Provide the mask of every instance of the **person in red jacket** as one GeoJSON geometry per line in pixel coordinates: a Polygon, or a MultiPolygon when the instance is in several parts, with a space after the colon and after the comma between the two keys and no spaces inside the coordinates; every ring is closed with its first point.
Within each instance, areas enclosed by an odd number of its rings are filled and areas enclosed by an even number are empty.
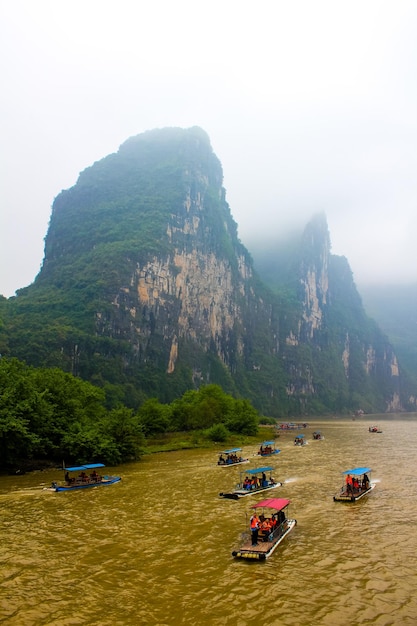
{"type": "Polygon", "coordinates": [[[251,517],[250,520],[250,528],[251,532],[252,544],[254,546],[258,545],[258,536],[260,524],[259,518],[255,512],[251,517]]]}

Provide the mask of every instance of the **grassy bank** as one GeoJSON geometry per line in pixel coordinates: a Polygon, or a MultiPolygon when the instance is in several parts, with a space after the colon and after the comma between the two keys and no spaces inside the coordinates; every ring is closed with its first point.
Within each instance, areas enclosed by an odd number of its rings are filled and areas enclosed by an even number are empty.
{"type": "Polygon", "coordinates": [[[260,426],[256,436],[233,435],[224,442],[214,442],[206,438],[202,431],[198,431],[175,433],[165,433],[147,440],[146,454],[196,448],[203,449],[212,449],[217,451],[234,447],[242,447],[259,444],[261,441],[274,439],[276,436],[273,426],[260,426]]]}

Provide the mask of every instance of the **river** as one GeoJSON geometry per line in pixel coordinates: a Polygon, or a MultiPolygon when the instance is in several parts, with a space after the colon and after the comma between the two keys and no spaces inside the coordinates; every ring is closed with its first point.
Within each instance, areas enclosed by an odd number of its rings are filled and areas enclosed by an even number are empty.
{"type": "Polygon", "coordinates": [[[217,455],[211,450],[193,450],[147,455],[142,461],[105,470],[123,476],[118,484],[69,493],[54,493],[44,489],[61,474],[51,470],[19,476],[0,476],[0,623],[12,626],[82,626],[191,625],[352,626],[362,624],[414,626],[417,622],[417,414],[310,421],[304,432],[309,443],[303,447],[293,446],[294,432],[282,433],[276,443],[282,452],[268,460],[282,486],[270,494],[291,499],[289,516],[297,518],[297,526],[266,562],[235,561],[230,553],[238,546],[256,495],[238,501],[221,499],[218,493],[233,488],[242,469],[259,465],[255,447],[243,448],[252,464],[224,469],[216,466],[217,455]],[[335,503],[332,498],[343,482],[342,471],[357,466],[372,467],[371,479],[377,483],[372,493],[356,503],[335,503]],[[384,432],[379,434],[368,433],[368,426],[376,422],[384,432]],[[313,442],[312,431],[319,428],[326,439],[313,442]]]}

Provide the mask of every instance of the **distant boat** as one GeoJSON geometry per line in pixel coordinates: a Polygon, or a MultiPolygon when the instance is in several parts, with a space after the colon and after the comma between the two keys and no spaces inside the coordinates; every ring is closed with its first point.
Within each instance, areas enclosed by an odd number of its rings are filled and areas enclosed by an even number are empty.
{"type": "Polygon", "coordinates": [[[298,427],[296,423],[292,422],[286,422],[279,424],[278,429],[281,430],[296,430],[298,427]]]}
{"type": "Polygon", "coordinates": [[[230,467],[236,465],[245,463],[249,463],[249,458],[243,458],[241,454],[243,448],[232,448],[224,451],[220,453],[219,458],[217,464],[222,467],[230,467]]]}
{"type": "Polygon", "coordinates": [[[269,490],[282,486],[282,483],[275,480],[270,473],[275,469],[270,466],[265,466],[240,472],[240,482],[237,484],[235,489],[230,492],[221,492],[219,496],[224,498],[237,500],[257,493],[269,490]],[[267,472],[269,472],[269,476],[266,476],[267,472]]]}
{"type": "Polygon", "coordinates": [[[300,434],[296,436],[294,440],[294,445],[298,446],[302,446],[307,445],[308,442],[307,441],[305,438],[304,434],[300,434]]]}
{"type": "Polygon", "coordinates": [[[258,513],[258,510],[262,510],[262,514],[258,515],[261,521],[261,528],[258,533],[257,543],[252,544],[252,538],[246,533],[245,539],[240,547],[232,552],[232,556],[239,559],[245,559],[266,560],[283,540],[293,529],[298,522],[294,519],[288,519],[286,516],[286,510],[290,503],[290,499],[272,498],[260,502],[250,507],[258,513]],[[265,532],[262,530],[263,522],[267,521],[265,532]]]}
{"type": "Polygon", "coordinates": [[[317,431],[313,432],[313,440],[323,440],[324,438],[320,431],[317,431]]]}
{"type": "Polygon", "coordinates": [[[62,468],[65,473],[64,483],[62,484],[55,481],[51,484],[50,490],[57,492],[70,491],[94,487],[110,485],[120,481],[122,477],[104,475],[97,473],[97,469],[105,467],[105,465],[100,463],[93,464],[88,464],[72,467],[62,468]],[[73,474],[75,473],[79,473],[75,476],[73,474]]]}
{"type": "Polygon", "coordinates": [[[275,441],[271,440],[272,441],[265,441],[260,444],[260,447],[257,453],[257,455],[264,457],[275,455],[280,453],[280,450],[276,448],[276,446],[275,441]]]}
{"type": "Polygon", "coordinates": [[[378,426],[374,425],[369,427],[369,432],[374,433],[382,433],[382,431],[378,426]]]}
{"type": "Polygon", "coordinates": [[[376,484],[370,481],[371,468],[367,467],[359,467],[344,471],[345,481],[343,485],[337,494],[333,496],[333,500],[339,502],[355,502],[369,493],[374,489],[375,485],[376,484]]]}

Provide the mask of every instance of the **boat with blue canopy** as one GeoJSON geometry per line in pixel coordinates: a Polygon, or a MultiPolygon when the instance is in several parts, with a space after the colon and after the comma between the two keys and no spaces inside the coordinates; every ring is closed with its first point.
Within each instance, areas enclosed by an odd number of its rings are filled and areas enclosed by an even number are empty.
{"type": "Polygon", "coordinates": [[[296,436],[294,440],[294,445],[298,446],[302,446],[307,445],[308,442],[307,441],[304,435],[305,434],[300,434],[296,436]]]}
{"type": "Polygon", "coordinates": [[[232,449],[225,450],[220,453],[219,458],[217,464],[222,467],[231,467],[240,464],[249,463],[249,458],[243,458],[242,454],[242,448],[230,448],[232,449]]]}
{"type": "Polygon", "coordinates": [[[265,441],[260,444],[260,447],[258,453],[257,451],[257,455],[264,457],[275,455],[280,453],[280,450],[276,448],[275,442],[276,441],[273,440],[269,441],[265,441]]]}
{"type": "Polygon", "coordinates": [[[243,532],[243,541],[240,547],[232,552],[232,556],[239,559],[249,559],[261,561],[266,560],[283,540],[294,528],[297,523],[296,519],[288,519],[286,513],[291,500],[281,498],[271,498],[262,501],[252,506],[253,513],[250,518],[249,531],[243,532]]]}
{"type": "Polygon", "coordinates": [[[95,470],[103,468],[106,466],[101,463],[94,463],[92,464],[87,464],[70,467],[64,467],[63,470],[65,473],[64,484],[60,484],[56,481],[52,482],[50,490],[57,492],[70,491],[100,486],[105,486],[113,484],[121,480],[121,476],[115,476],[103,475],[95,470]]]}
{"type": "Polygon", "coordinates": [[[224,498],[237,500],[238,499],[282,486],[282,483],[277,481],[273,478],[271,472],[275,469],[271,466],[264,466],[240,472],[240,479],[234,490],[230,492],[222,492],[218,495],[224,498]]]}
{"type": "Polygon", "coordinates": [[[343,472],[344,478],[344,483],[339,491],[333,498],[334,501],[343,502],[354,502],[362,498],[375,488],[375,483],[371,481],[370,477],[372,469],[368,467],[358,467],[356,468],[350,469],[343,472]]]}

